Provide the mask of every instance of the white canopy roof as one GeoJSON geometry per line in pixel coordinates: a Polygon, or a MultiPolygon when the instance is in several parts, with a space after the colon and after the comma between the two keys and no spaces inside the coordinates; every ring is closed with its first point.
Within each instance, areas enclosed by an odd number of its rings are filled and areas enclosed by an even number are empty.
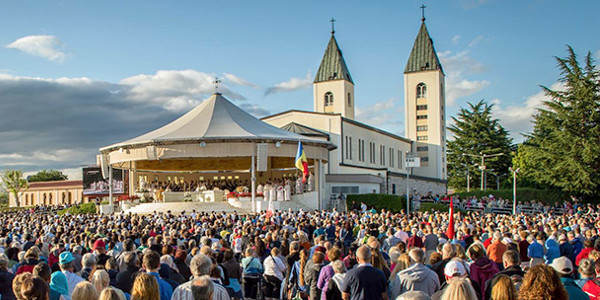
{"type": "Polygon", "coordinates": [[[304,143],[334,149],[334,145],[329,142],[310,138],[275,127],[258,119],[235,105],[217,92],[196,107],[176,120],[160,128],[124,142],[101,148],[100,151],[106,151],[122,147],[132,147],[155,144],[190,143],[204,141],[261,141],[266,142],[271,141],[294,142],[300,140],[304,143]]]}

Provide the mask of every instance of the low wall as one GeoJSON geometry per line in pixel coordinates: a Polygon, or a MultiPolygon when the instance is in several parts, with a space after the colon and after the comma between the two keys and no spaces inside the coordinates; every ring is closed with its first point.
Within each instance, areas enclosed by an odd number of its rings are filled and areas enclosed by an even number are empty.
{"type": "MultiPolygon", "coordinates": [[[[307,193],[292,195],[291,201],[272,201],[271,203],[274,210],[282,211],[291,209],[295,211],[300,209],[307,210],[314,210],[318,209],[318,193],[315,191],[307,193]]],[[[228,202],[231,206],[239,208],[248,211],[252,211],[252,201],[242,201],[229,199],[228,202]]],[[[268,209],[269,201],[260,201],[256,200],[256,212],[265,211],[268,209]]]]}

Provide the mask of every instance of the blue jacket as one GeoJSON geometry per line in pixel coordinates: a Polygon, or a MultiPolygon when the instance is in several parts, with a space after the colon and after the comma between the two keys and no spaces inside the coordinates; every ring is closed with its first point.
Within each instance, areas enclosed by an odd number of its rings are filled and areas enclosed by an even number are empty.
{"type": "Polygon", "coordinates": [[[544,257],[546,265],[547,264],[551,264],[554,259],[560,257],[560,251],[559,246],[557,241],[553,239],[548,239],[545,244],[547,249],[546,255],[544,257]]]}
{"type": "Polygon", "coordinates": [[[529,258],[543,258],[544,256],[544,248],[541,244],[536,241],[535,241],[529,245],[527,250],[527,254],[529,258]]]}
{"type": "Polygon", "coordinates": [[[164,280],[160,278],[159,274],[154,272],[149,272],[147,274],[155,277],[158,283],[160,294],[160,299],[163,300],[170,300],[172,296],[173,292],[173,288],[172,287],[169,283],[164,280]]]}
{"type": "Polygon", "coordinates": [[[588,300],[589,298],[588,294],[583,291],[575,282],[572,278],[568,278],[562,277],[561,280],[569,296],[569,300],[588,300]]]}

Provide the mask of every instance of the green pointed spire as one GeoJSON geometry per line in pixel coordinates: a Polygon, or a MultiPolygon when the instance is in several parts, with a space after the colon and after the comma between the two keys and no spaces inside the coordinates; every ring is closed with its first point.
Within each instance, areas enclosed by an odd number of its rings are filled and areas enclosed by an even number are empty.
{"type": "Polygon", "coordinates": [[[435,50],[432,39],[431,39],[424,21],[423,21],[418,34],[416,38],[410,55],[404,73],[409,73],[413,72],[437,70],[443,71],[442,67],[435,50]]]}
{"type": "Polygon", "coordinates": [[[340,49],[334,35],[332,30],[332,34],[324,55],[321,63],[316,75],[314,82],[315,83],[333,80],[339,80],[343,79],[353,83],[351,76],[340,49]]]}

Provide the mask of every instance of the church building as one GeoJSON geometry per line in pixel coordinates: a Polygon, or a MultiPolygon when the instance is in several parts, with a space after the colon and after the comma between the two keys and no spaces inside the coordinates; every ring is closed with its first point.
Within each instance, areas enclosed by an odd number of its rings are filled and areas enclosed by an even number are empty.
{"type": "Polygon", "coordinates": [[[328,162],[325,167],[325,193],[334,198],[340,194],[361,193],[381,193],[405,195],[407,186],[407,172],[409,172],[409,189],[411,193],[432,194],[446,194],[446,178],[445,89],[444,73],[423,18],[404,72],[405,108],[405,137],[400,136],[355,120],[355,104],[362,100],[354,98],[354,82],[340,48],[333,30],[313,84],[314,100],[313,111],[291,110],[265,117],[262,120],[272,125],[309,137],[327,140],[336,145],[337,149],[330,152],[328,162]],[[420,167],[407,168],[405,156],[409,154],[420,162],[420,167]]]}

